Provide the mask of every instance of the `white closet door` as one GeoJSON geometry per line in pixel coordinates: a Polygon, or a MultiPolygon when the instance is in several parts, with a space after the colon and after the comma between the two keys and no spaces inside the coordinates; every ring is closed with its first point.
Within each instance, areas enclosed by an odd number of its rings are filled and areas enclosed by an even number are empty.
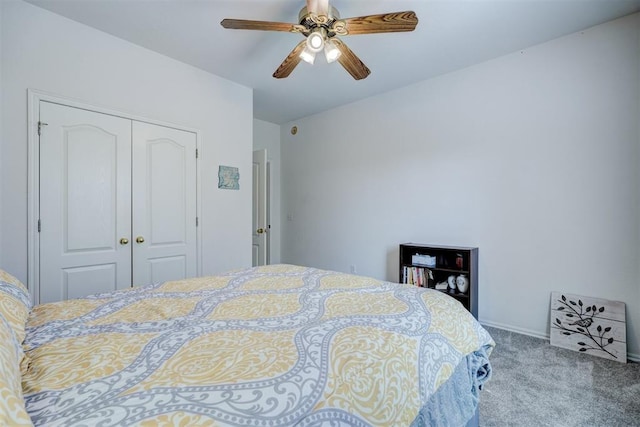
{"type": "Polygon", "coordinates": [[[197,276],[196,247],[196,135],[193,133],[141,122],[133,122],[133,285],[142,285],[197,276]]]}
{"type": "Polygon", "coordinates": [[[121,118],[42,101],[40,105],[40,121],[44,123],[40,139],[40,264],[40,303],[57,301],[131,286],[131,242],[127,242],[131,235],[131,121],[121,118]]]}

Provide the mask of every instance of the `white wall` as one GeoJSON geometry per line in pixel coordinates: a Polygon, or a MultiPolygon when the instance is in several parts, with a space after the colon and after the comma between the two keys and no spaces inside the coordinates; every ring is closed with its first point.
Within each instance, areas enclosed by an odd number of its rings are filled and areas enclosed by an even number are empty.
{"type": "MultiPolygon", "coordinates": [[[[3,121],[2,106],[3,104],[2,99],[3,87],[2,68],[1,64],[3,47],[4,30],[3,19],[3,8],[0,2],[0,165],[2,165],[2,149],[3,121]]],[[[3,236],[1,223],[3,224],[2,218],[3,206],[3,193],[2,186],[0,183],[0,242],[4,241],[3,240],[3,236]]],[[[0,269],[3,264],[4,266],[2,254],[1,243],[0,244],[0,269]]]]}
{"type": "Polygon", "coordinates": [[[281,202],[280,189],[281,185],[280,174],[280,126],[272,123],[256,119],[254,119],[253,132],[254,137],[253,146],[254,150],[267,149],[267,159],[270,164],[270,220],[271,229],[269,230],[270,248],[270,263],[273,264],[279,263],[281,259],[281,202]]]}
{"type": "Polygon", "coordinates": [[[103,33],[21,1],[3,0],[0,4],[2,8],[2,132],[0,177],[2,196],[1,222],[2,243],[0,247],[2,266],[24,282],[27,278],[27,89],[32,88],[153,119],[177,124],[200,130],[202,138],[200,159],[202,187],[203,274],[210,274],[233,268],[251,266],[251,206],[252,90],[103,33]],[[219,164],[240,167],[240,191],[217,189],[217,173],[219,164]]]}
{"type": "Polygon", "coordinates": [[[360,274],[397,281],[398,244],[405,242],[479,246],[479,319],[485,323],[535,335],[548,337],[550,293],[554,290],[627,302],[628,350],[640,358],[640,191],[639,184],[640,105],[640,13],[392,92],[281,126],[282,172],[283,261],[345,271],[353,264],[360,274]],[[297,124],[299,133],[293,137],[287,130],[297,124]]]}

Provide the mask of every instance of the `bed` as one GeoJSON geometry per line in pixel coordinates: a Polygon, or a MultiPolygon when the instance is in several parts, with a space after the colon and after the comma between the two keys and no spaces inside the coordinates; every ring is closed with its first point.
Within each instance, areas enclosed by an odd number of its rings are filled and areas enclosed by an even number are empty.
{"type": "Polygon", "coordinates": [[[0,424],[62,426],[88,425],[191,426],[253,425],[258,426],[380,426],[465,426],[476,413],[480,391],[492,372],[488,358],[495,344],[488,333],[457,301],[438,291],[323,270],[290,265],[272,265],[234,271],[215,276],[182,280],[32,307],[26,288],[9,274],[0,271],[0,360],[3,366],[0,381],[0,424]]]}

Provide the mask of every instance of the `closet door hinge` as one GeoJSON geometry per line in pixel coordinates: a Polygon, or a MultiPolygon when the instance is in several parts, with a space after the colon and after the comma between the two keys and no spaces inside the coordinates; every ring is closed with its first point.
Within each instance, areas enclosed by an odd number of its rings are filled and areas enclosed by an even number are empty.
{"type": "Polygon", "coordinates": [[[196,227],[199,226],[199,219],[200,218],[196,217],[196,227]]]}
{"type": "Polygon", "coordinates": [[[41,121],[38,121],[38,126],[37,130],[39,137],[41,134],[42,128],[43,126],[47,126],[48,124],[41,121]]]}
{"type": "Polygon", "coordinates": [[[196,159],[199,158],[199,150],[197,149],[195,150],[196,154],[196,159]]]}
{"type": "Polygon", "coordinates": [[[41,221],[42,220],[38,219],[37,227],[37,231],[40,232],[41,232],[41,221]]]}

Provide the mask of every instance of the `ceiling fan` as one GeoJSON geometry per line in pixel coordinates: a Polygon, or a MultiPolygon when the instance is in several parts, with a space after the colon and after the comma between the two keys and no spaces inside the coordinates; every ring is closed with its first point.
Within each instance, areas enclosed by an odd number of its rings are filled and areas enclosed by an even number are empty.
{"type": "Polygon", "coordinates": [[[295,33],[300,33],[306,37],[289,54],[273,74],[274,78],[284,78],[290,75],[294,68],[303,60],[313,64],[316,54],[323,51],[328,62],[338,61],[351,75],[356,80],[364,79],[370,74],[370,70],[337,36],[379,33],[413,31],[418,23],[418,19],[414,11],[397,12],[341,19],[337,10],[328,4],[328,0],[307,0],[299,15],[299,24],[276,22],[235,19],[225,19],[220,22],[223,27],[229,29],[237,29],[290,32],[295,33]]]}

